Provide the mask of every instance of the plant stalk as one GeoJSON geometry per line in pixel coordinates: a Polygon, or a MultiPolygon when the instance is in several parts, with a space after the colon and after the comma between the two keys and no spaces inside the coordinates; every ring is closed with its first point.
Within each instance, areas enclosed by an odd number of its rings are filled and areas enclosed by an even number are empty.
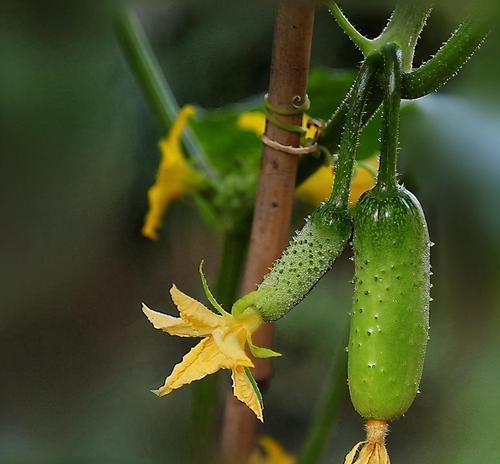
{"type": "MultiPolygon", "coordinates": [[[[179,112],[179,106],[166,78],[163,73],[137,16],[132,10],[124,10],[115,17],[115,31],[122,49],[137,80],[152,110],[156,115],[163,127],[165,133],[170,129],[172,122],[176,119],[179,112]]],[[[216,174],[206,157],[201,146],[190,129],[186,128],[183,133],[183,143],[187,153],[193,160],[197,167],[203,171],[206,176],[212,180],[216,178],[216,174]]]]}
{"type": "Polygon", "coordinates": [[[337,422],[342,402],[347,396],[347,355],[344,348],[347,345],[347,335],[335,352],[331,374],[328,380],[323,394],[318,404],[302,450],[298,457],[297,464],[317,464],[323,455],[332,432],[337,422]]]}
{"type": "MultiPolygon", "coordinates": [[[[407,72],[403,72],[401,95],[403,99],[413,99],[422,97],[437,90],[457,73],[478,49],[488,35],[489,27],[482,21],[477,18],[470,18],[464,21],[461,25],[437,53],[435,56],[419,67],[407,72]]],[[[320,135],[320,143],[325,146],[332,152],[337,151],[346,117],[349,109],[349,94],[327,123],[320,135]]],[[[372,92],[368,101],[363,119],[363,124],[367,123],[380,106],[382,99],[381,92],[372,92]]]]}
{"type": "MultiPolygon", "coordinates": [[[[280,255],[288,242],[298,158],[264,145],[260,175],[253,220],[250,243],[241,292],[246,293],[255,289],[274,262],[280,255]]],[[[273,43],[273,52],[268,97],[271,104],[293,110],[292,101],[297,96],[303,99],[306,93],[314,18],[315,0],[279,0],[277,10],[273,43]]],[[[256,444],[257,421],[253,413],[232,395],[227,395],[223,420],[221,444],[221,461],[228,464],[246,463],[256,444]]],[[[301,135],[278,128],[268,121],[266,128],[267,137],[284,145],[299,146],[301,135]]],[[[254,359],[255,367],[252,373],[263,391],[271,376],[271,365],[268,359],[254,359]]],[[[273,336],[273,325],[265,324],[254,335],[254,343],[260,346],[270,347],[273,336]]],[[[279,117],[290,124],[301,125],[302,114],[279,117]]]]}
{"type": "Polygon", "coordinates": [[[400,0],[397,5],[390,19],[388,24],[382,33],[374,42],[380,50],[385,44],[393,42],[399,45],[402,51],[402,67],[404,71],[411,71],[416,44],[424,27],[432,8],[430,0],[421,0],[417,1],[411,0],[400,0]]]}
{"type": "Polygon", "coordinates": [[[380,188],[385,189],[395,188],[397,183],[397,156],[399,140],[400,111],[401,91],[401,51],[397,45],[393,44],[389,44],[384,47],[383,53],[384,57],[384,87],[383,120],[381,138],[381,147],[380,164],[377,184],[380,188]]]}
{"type": "Polygon", "coordinates": [[[361,68],[350,95],[349,111],[346,120],[341,140],[338,160],[336,168],[335,180],[331,196],[327,201],[334,204],[340,210],[347,210],[352,175],[355,157],[363,124],[362,125],[365,107],[379,67],[381,58],[379,54],[372,54],[366,58],[361,68]]]}

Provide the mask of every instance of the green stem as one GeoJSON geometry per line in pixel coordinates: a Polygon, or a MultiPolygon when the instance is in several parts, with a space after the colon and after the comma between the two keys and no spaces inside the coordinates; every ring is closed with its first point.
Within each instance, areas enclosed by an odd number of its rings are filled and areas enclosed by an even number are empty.
{"type": "Polygon", "coordinates": [[[397,184],[397,167],[396,169],[399,138],[400,105],[401,97],[401,51],[396,44],[388,44],[383,48],[384,64],[384,93],[380,164],[377,185],[383,189],[395,188],[397,184]]]}
{"type": "Polygon", "coordinates": [[[408,99],[413,99],[418,98],[433,92],[447,82],[450,78],[454,76],[479,48],[488,34],[489,30],[485,24],[477,19],[470,18],[463,22],[450,38],[432,58],[422,65],[408,73],[403,74],[403,98],[408,99]]]}
{"type": "Polygon", "coordinates": [[[366,57],[373,49],[373,41],[369,39],[364,36],[353,26],[334,0],[324,0],[327,7],[330,12],[334,17],[339,25],[344,31],[352,41],[362,52],[366,57]]]}
{"type": "Polygon", "coordinates": [[[333,368],[329,379],[325,387],[324,393],[318,404],[302,450],[298,458],[297,464],[317,464],[322,456],[338,418],[340,407],[347,394],[347,356],[344,349],[347,340],[343,340],[344,343],[337,349],[334,357],[333,368]]]}
{"type": "MultiPolygon", "coordinates": [[[[191,462],[195,464],[212,462],[212,457],[214,453],[215,435],[214,421],[217,398],[217,377],[215,373],[193,384],[192,411],[192,457],[191,462]]],[[[223,307],[230,308],[236,297],[238,292],[249,239],[250,219],[242,221],[240,225],[227,232],[224,238],[215,292],[217,299],[223,307]]]]}
{"type": "Polygon", "coordinates": [[[341,140],[333,190],[328,202],[341,210],[347,210],[351,182],[355,157],[363,124],[363,115],[370,90],[374,82],[379,65],[380,57],[378,54],[371,54],[365,61],[362,66],[352,89],[350,97],[349,110],[341,140]]]}
{"type": "MultiPolygon", "coordinates": [[[[138,18],[132,10],[120,12],[115,19],[115,30],[124,53],[133,71],[152,110],[157,116],[162,125],[165,132],[169,130],[172,123],[177,117],[179,110],[179,106],[154,54],[138,18]]],[[[183,141],[186,151],[200,169],[202,169],[207,177],[214,179],[216,175],[206,158],[202,148],[191,131],[187,127],[183,134],[183,141]]]]}
{"type": "Polygon", "coordinates": [[[403,70],[408,71],[412,70],[412,64],[416,45],[422,30],[431,11],[430,1],[426,0],[402,0],[398,4],[387,26],[378,38],[374,40],[377,49],[381,49],[385,44],[393,42],[400,46],[402,52],[402,64],[403,70]]]}
{"type": "MultiPolygon", "coordinates": [[[[465,21],[439,51],[436,55],[424,64],[410,72],[403,73],[402,88],[402,99],[408,99],[418,98],[435,91],[455,75],[481,45],[488,33],[489,29],[483,22],[476,18],[472,18],[465,21]]],[[[336,151],[341,138],[342,128],[345,122],[349,106],[349,94],[324,127],[320,136],[320,143],[328,148],[332,153],[336,151]]],[[[366,109],[363,119],[363,125],[367,122],[379,107],[382,100],[380,93],[372,92],[366,105],[366,109]]]]}

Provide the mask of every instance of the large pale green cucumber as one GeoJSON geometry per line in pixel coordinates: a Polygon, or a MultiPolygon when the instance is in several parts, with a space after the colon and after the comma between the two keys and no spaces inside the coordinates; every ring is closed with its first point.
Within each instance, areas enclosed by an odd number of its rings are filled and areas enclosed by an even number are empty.
{"type": "Polygon", "coordinates": [[[257,290],[246,295],[235,304],[233,311],[251,306],[255,307],[261,314],[264,320],[271,321],[279,319],[300,302],[312,289],[321,278],[333,265],[336,259],[344,249],[352,235],[352,220],[347,210],[339,210],[329,203],[325,203],[310,216],[303,227],[294,237],[279,259],[275,263],[257,290]]]}
{"type": "Polygon", "coordinates": [[[418,390],[422,372],[429,330],[430,244],[425,218],[421,207],[414,195],[399,185],[388,189],[377,186],[362,197],[355,210],[355,230],[353,243],[355,256],[355,284],[349,344],[349,387],[352,401],[356,409],[364,418],[390,421],[404,414],[414,400],[418,390]]]}

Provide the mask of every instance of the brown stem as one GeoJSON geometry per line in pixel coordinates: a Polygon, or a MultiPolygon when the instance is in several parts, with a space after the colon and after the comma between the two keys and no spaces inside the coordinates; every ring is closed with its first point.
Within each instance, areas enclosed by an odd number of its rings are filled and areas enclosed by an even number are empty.
{"type": "MultiPolygon", "coordinates": [[[[297,156],[284,153],[264,145],[263,151],[260,178],[257,194],[249,248],[241,292],[246,293],[255,289],[274,262],[280,256],[288,241],[298,160],[297,156]]],[[[305,97],[309,70],[315,4],[315,0],[279,0],[276,18],[268,98],[272,105],[293,109],[292,101],[295,96],[305,97]]],[[[227,395],[222,427],[221,455],[224,463],[245,463],[256,445],[257,421],[254,414],[246,406],[231,395],[227,395]]],[[[285,131],[268,122],[266,128],[266,136],[285,145],[299,146],[299,134],[285,131]]],[[[267,359],[253,359],[255,366],[252,373],[263,391],[272,374],[271,362],[267,359]]],[[[272,343],[274,328],[272,324],[266,324],[252,337],[256,345],[269,347],[272,343]]],[[[280,116],[284,121],[296,125],[301,125],[302,115],[280,116]]]]}

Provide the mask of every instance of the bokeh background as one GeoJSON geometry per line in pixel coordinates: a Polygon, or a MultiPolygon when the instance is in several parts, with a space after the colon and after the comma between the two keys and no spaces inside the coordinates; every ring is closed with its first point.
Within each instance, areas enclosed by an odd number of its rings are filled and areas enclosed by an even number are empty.
{"type": "MultiPolygon", "coordinates": [[[[125,5],[117,1],[3,0],[0,22],[0,174],[1,178],[0,281],[2,309],[0,327],[0,462],[5,463],[185,463],[188,457],[191,386],[161,400],[151,394],[191,344],[154,331],[140,311],[140,302],[174,313],[167,293],[172,281],[189,294],[202,298],[197,266],[205,258],[209,281],[215,278],[220,240],[198,217],[188,198],[170,207],[160,241],[153,243],[140,236],[147,189],[154,179],[158,158],[156,145],[163,131],[146,103],[119,48],[112,26],[113,15],[125,5]]],[[[433,241],[433,296],[430,343],[421,394],[406,417],[394,424],[389,443],[394,462],[410,464],[500,462],[500,360],[500,211],[500,100],[498,54],[500,36],[494,31],[482,49],[453,81],[437,94],[423,99],[402,119],[402,179],[419,197],[426,212],[433,241]]],[[[267,87],[275,1],[152,0],[133,3],[179,102],[215,107],[263,93],[267,87]]],[[[335,355],[342,346],[350,306],[352,266],[347,253],[304,303],[279,323],[275,346],[286,355],[275,363],[275,376],[266,399],[266,422],[262,431],[275,437],[291,452],[298,452],[335,355]]],[[[312,65],[352,69],[362,59],[324,9],[317,15],[312,65]]],[[[324,462],[342,462],[344,453],[361,437],[361,422],[346,397],[324,462]]],[[[457,25],[457,10],[441,4],[431,18],[418,47],[417,63],[434,52],[457,25]]],[[[367,34],[376,34],[386,21],[391,4],[364,5],[360,2],[345,5],[354,22],[367,34]]],[[[294,227],[299,228],[307,208],[298,204],[294,227]]],[[[227,374],[220,377],[221,394],[230,387],[227,374]]]]}

